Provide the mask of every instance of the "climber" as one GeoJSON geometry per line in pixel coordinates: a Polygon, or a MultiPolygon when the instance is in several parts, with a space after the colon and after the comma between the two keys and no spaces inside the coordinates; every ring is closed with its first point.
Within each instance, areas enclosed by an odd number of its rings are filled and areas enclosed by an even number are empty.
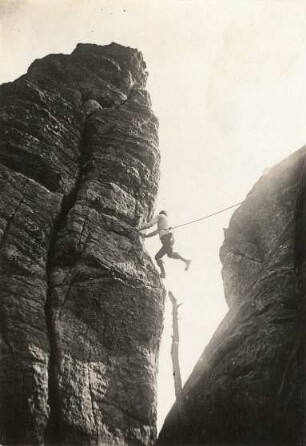
{"type": "Polygon", "coordinates": [[[163,245],[154,257],[161,271],[160,277],[165,279],[166,275],[162,257],[167,254],[168,257],[174,259],[179,259],[185,263],[185,270],[186,272],[189,268],[191,261],[184,258],[179,254],[173,251],[174,241],[174,237],[168,224],[167,215],[166,211],[163,210],[155,217],[148,223],[139,228],[138,232],[151,227],[155,224],[157,224],[157,229],[154,231],[146,235],[147,234],[140,233],[141,237],[145,238],[154,236],[158,234],[163,245]]]}

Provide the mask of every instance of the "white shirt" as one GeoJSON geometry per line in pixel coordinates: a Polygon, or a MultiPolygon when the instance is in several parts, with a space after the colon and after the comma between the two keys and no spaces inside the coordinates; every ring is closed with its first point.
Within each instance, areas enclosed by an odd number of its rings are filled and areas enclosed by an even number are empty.
{"type": "Polygon", "coordinates": [[[161,237],[172,232],[169,230],[169,226],[167,216],[163,214],[158,214],[158,215],[154,217],[151,221],[141,227],[140,229],[147,229],[151,227],[156,223],[159,231],[159,236],[161,237]]]}

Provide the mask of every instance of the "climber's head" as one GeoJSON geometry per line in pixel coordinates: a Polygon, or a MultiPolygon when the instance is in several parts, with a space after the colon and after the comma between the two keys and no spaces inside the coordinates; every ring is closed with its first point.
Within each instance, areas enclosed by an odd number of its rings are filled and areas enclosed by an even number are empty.
{"type": "Polygon", "coordinates": [[[163,210],[158,213],[161,214],[162,214],[166,216],[168,215],[166,211],[164,210],[163,210]]]}

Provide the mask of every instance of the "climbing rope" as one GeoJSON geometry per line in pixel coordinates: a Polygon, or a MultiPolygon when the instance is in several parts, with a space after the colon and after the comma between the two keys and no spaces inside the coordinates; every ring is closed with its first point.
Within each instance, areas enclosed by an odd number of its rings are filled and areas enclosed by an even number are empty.
{"type": "Polygon", "coordinates": [[[215,212],[204,216],[200,218],[193,220],[189,222],[172,227],[171,229],[175,229],[183,227],[203,220],[224,212],[228,210],[238,206],[238,205],[242,204],[242,202],[238,202],[240,203],[237,203],[228,207],[215,212]]]}

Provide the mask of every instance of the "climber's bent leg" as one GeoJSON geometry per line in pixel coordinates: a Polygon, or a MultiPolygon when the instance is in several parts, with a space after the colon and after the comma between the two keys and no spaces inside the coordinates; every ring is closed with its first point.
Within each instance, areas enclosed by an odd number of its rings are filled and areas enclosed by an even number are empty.
{"type": "Polygon", "coordinates": [[[169,258],[176,259],[180,260],[184,262],[186,266],[185,267],[185,271],[187,271],[188,270],[191,263],[191,260],[183,258],[180,254],[176,252],[171,252],[173,253],[169,253],[168,256],[169,258]]]}
{"type": "Polygon", "coordinates": [[[168,256],[169,258],[176,259],[180,260],[186,263],[187,261],[186,259],[182,257],[179,253],[175,252],[171,252],[173,253],[169,253],[168,256]]]}
{"type": "Polygon", "coordinates": [[[163,263],[162,258],[167,252],[165,247],[164,244],[160,250],[159,250],[155,256],[155,258],[156,262],[159,267],[161,271],[161,275],[160,273],[161,278],[165,278],[166,276],[164,265],[164,261],[163,263]]]}
{"type": "Polygon", "coordinates": [[[156,259],[156,261],[161,271],[160,277],[163,278],[167,277],[166,276],[164,265],[164,264],[163,260],[159,258],[160,259],[156,259]]]}

